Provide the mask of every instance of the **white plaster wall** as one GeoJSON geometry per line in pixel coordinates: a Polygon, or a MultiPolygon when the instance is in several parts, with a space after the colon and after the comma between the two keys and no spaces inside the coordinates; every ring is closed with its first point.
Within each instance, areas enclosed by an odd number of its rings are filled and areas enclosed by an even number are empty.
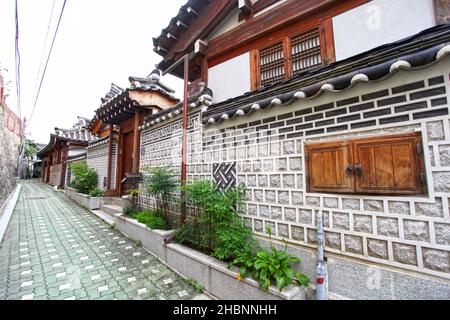
{"type": "Polygon", "coordinates": [[[219,102],[231,98],[238,96],[249,91],[250,91],[250,57],[248,52],[241,55],[213,67],[208,70],[208,86],[213,92],[215,102],[219,102]]]}
{"type": "Polygon", "coordinates": [[[336,57],[337,61],[342,60],[381,45],[395,41],[412,35],[435,25],[435,17],[434,13],[433,0],[373,0],[373,1],[334,17],[333,22],[336,57]]]}

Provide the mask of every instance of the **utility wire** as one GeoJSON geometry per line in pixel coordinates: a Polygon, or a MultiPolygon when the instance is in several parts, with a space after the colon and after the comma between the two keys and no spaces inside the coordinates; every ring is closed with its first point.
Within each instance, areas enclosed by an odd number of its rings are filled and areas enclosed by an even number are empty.
{"type": "Polygon", "coordinates": [[[38,89],[33,106],[33,108],[30,116],[28,120],[28,123],[30,123],[32,119],[37,103],[40,93],[43,81],[44,80],[48,64],[52,51],[56,36],[58,32],[61,20],[61,19],[63,15],[66,3],[66,0],[64,0],[62,8],[59,16],[58,21],[55,32],[53,36],[53,37],[50,49],[48,54],[47,57],[45,65],[40,81],[38,89]]]}
{"type": "Polygon", "coordinates": [[[46,33],[44,44],[42,50],[41,58],[39,67],[38,72],[36,76],[35,84],[34,88],[34,92],[36,92],[38,86],[39,78],[40,75],[42,70],[45,52],[46,47],[47,47],[49,32],[53,18],[54,9],[56,1],[57,0],[53,0],[53,4],[52,7],[49,21],[46,33]]]}

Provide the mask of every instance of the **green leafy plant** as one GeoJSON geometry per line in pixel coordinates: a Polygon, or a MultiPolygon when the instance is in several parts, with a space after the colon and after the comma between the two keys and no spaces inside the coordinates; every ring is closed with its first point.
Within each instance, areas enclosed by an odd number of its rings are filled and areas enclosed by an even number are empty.
{"type": "Polygon", "coordinates": [[[103,196],[105,193],[105,191],[101,189],[97,188],[93,189],[93,190],[89,192],[89,196],[94,197],[103,197],[103,196]]]}
{"type": "Polygon", "coordinates": [[[140,222],[146,224],[149,228],[154,229],[165,229],[166,225],[165,217],[158,213],[147,210],[134,214],[134,218],[138,220],[140,222]]]}
{"type": "Polygon", "coordinates": [[[172,198],[172,194],[176,191],[178,185],[173,172],[170,168],[161,167],[155,168],[147,169],[148,175],[144,176],[144,189],[151,195],[156,199],[157,206],[157,210],[163,214],[166,219],[166,222],[169,222],[169,205],[172,198]]]}
{"type": "Polygon", "coordinates": [[[73,179],[71,185],[79,192],[84,194],[88,194],[97,187],[98,181],[98,177],[95,169],[90,168],[84,163],[73,163],[69,166],[72,173],[73,179]]]}
{"type": "Polygon", "coordinates": [[[135,209],[137,208],[131,207],[127,207],[123,209],[123,213],[125,216],[132,217],[138,213],[139,212],[135,209]]]}
{"type": "Polygon", "coordinates": [[[242,218],[238,215],[238,210],[244,198],[244,192],[242,188],[230,188],[226,191],[222,191],[212,182],[205,180],[198,180],[184,187],[187,199],[190,205],[199,209],[200,213],[193,225],[188,224],[182,227],[176,235],[176,240],[204,249],[204,251],[211,252],[212,256],[225,261],[231,261],[239,252],[250,252],[255,243],[251,236],[251,230],[244,225],[242,218]]]}
{"type": "Polygon", "coordinates": [[[203,293],[204,291],[204,286],[197,281],[197,280],[190,278],[184,280],[186,283],[194,287],[198,293],[203,293]]]}

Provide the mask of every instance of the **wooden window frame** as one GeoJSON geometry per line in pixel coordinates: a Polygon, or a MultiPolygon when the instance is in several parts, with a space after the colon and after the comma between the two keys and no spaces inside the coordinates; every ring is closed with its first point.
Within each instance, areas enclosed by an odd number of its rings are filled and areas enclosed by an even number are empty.
{"type": "Polygon", "coordinates": [[[321,20],[317,20],[303,25],[297,25],[291,28],[290,28],[274,37],[268,37],[269,41],[262,42],[258,47],[250,51],[251,90],[253,91],[261,88],[260,55],[260,51],[282,41],[285,59],[285,79],[290,79],[293,75],[292,56],[291,43],[291,39],[297,36],[310,31],[316,28],[319,30],[322,67],[334,62],[335,58],[334,41],[332,19],[326,18],[321,20]]]}
{"type": "MultiPolygon", "coordinates": [[[[374,137],[353,139],[346,141],[338,141],[322,143],[305,144],[305,165],[307,192],[320,193],[347,194],[370,195],[415,196],[426,195],[427,189],[425,174],[424,153],[422,140],[422,136],[420,132],[416,132],[398,135],[378,136],[374,137]],[[362,187],[362,181],[365,168],[357,167],[360,165],[361,153],[357,146],[383,145],[392,146],[394,142],[407,142],[412,140],[413,146],[411,149],[414,163],[411,164],[412,170],[415,175],[414,179],[410,180],[415,184],[410,188],[403,188],[372,186],[362,187]],[[323,187],[314,185],[312,186],[310,173],[313,172],[312,166],[311,151],[331,149],[335,150],[340,146],[349,146],[350,149],[349,154],[351,161],[348,166],[350,166],[352,181],[352,188],[332,187],[323,187]],[[362,173],[358,174],[354,171],[362,169],[362,173]]],[[[340,168],[344,171],[348,168],[340,168]]]]}

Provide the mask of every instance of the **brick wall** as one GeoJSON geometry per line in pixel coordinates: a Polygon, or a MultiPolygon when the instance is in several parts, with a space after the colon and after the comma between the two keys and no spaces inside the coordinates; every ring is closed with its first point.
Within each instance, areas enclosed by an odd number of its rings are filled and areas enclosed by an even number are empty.
{"type": "MultiPolygon", "coordinates": [[[[393,267],[397,270],[409,270],[443,279],[450,279],[450,224],[449,209],[450,187],[450,156],[449,77],[450,63],[448,59],[427,69],[415,71],[401,71],[381,82],[360,84],[344,92],[323,94],[319,97],[301,101],[201,128],[201,141],[191,140],[188,167],[189,176],[206,178],[230,185],[243,182],[247,187],[245,221],[255,234],[265,238],[265,226],[271,226],[277,239],[286,239],[292,247],[314,250],[316,246],[316,217],[318,209],[325,213],[325,243],[327,254],[373,264],[393,267]],[[428,191],[426,196],[377,196],[313,193],[306,192],[304,148],[305,143],[341,140],[355,138],[404,133],[422,132],[428,191]],[[231,175],[220,174],[219,170],[231,170],[231,175]]],[[[178,119],[142,131],[143,156],[141,166],[178,165],[180,145],[178,119]]],[[[193,137],[198,137],[195,130],[193,137]]]]}

